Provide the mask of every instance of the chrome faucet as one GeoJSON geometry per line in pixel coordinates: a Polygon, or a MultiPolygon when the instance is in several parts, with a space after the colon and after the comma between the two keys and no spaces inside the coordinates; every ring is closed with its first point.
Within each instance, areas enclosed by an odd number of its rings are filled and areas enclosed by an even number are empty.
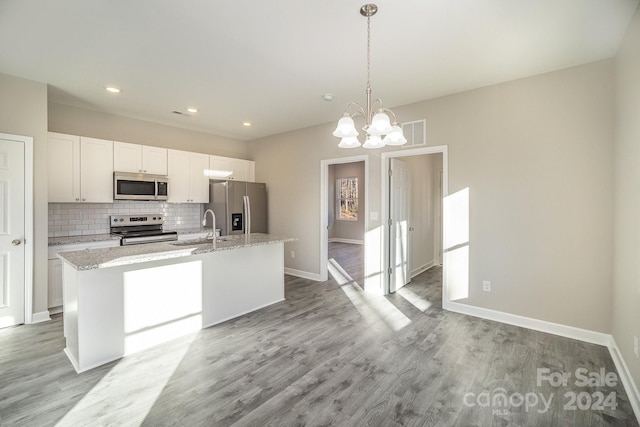
{"type": "MultiPolygon", "coordinates": [[[[202,227],[206,226],[206,219],[207,213],[211,213],[212,219],[212,232],[211,234],[214,244],[216,240],[216,219],[215,214],[211,209],[207,209],[204,213],[204,215],[202,221],[202,227]]],[[[210,238],[208,234],[207,239],[210,238]]]]}

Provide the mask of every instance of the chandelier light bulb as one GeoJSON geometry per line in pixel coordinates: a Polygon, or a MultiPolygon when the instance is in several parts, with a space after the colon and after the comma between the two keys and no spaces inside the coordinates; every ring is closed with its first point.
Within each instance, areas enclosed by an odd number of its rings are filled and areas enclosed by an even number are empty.
{"type": "Polygon", "coordinates": [[[368,135],[365,142],[363,145],[363,148],[372,149],[382,148],[385,145],[380,136],[376,135],[368,135]]]}
{"type": "Polygon", "coordinates": [[[338,146],[340,148],[356,148],[361,146],[361,144],[356,137],[344,137],[346,138],[342,138],[338,146]]]}
{"type": "Polygon", "coordinates": [[[355,123],[351,117],[346,115],[340,119],[336,128],[332,135],[341,138],[346,138],[357,137],[359,133],[358,132],[355,127],[355,123]]]}
{"type": "Polygon", "coordinates": [[[385,145],[394,146],[399,146],[404,145],[407,141],[403,134],[402,128],[396,123],[392,127],[392,131],[386,135],[383,141],[385,145]]]}
{"type": "Polygon", "coordinates": [[[392,132],[393,129],[391,125],[389,117],[385,113],[379,112],[373,116],[371,125],[366,131],[371,135],[385,135],[392,132]]]}

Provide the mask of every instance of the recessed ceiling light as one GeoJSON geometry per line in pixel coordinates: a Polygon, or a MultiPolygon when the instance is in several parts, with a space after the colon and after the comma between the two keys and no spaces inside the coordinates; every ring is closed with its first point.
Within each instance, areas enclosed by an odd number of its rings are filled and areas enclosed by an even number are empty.
{"type": "Polygon", "coordinates": [[[186,111],[190,113],[197,113],[198,111],[198,109],[196,108],[187,108],[186,111]]]}
{"type": "Polygon", "coordinates": [[[243,122],[242,125],[246,127],[251,127],[252,125],[252,123],[250,122],[243,122]]]}
{"type": "Polygon", "coordinates": [[[106,86],[105,89],[106,90],[111,93],[115,93],[114,94],[122,92],[120,91],[122,90],[118,88],[113,86],[106,86]]]}
{"type": "Polygon", "coordinates": [[[334,95],[330,93],[326,93],[322,95],[322,97],[325,101],[329,102],[333,100],[334,99],[334,95]]]}

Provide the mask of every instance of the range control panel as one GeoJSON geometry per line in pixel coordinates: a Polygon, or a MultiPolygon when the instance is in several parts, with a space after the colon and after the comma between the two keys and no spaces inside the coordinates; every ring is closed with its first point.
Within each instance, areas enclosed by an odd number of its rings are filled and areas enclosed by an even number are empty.
{"type": "Polygon", "coordinates": [[[144,214],[140,215],[110,215],[110,223],[112,227],[117,226],[148,225],[159,225],[163,224],[164,220],[162,214],[144,214]]]}

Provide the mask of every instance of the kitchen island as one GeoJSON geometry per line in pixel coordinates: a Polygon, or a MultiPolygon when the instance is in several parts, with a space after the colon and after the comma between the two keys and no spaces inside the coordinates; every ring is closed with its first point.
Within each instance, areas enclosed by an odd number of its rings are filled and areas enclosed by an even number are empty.
{"type": "Polygon", "coordinates": [[[58,253],[63,265],[64,333],[66,341],[65,352],[78,373],[136,352],[275,303],[284,300],[284,243],[295,239],[262,234],[249,235],[225,236],[218,242],[197,240],[189,241],[155,243],[58,253]]]}

